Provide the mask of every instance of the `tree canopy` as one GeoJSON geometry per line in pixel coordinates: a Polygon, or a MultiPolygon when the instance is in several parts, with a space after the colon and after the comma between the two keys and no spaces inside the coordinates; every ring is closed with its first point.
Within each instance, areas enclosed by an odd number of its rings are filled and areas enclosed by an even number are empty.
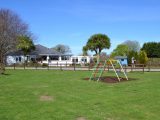
{"type": "Polygon", "coordinates": [[[101,53],[103,49],[109,49],[111,45],[110,40],[110,39],[107,35],[103,34],[95,34],[93,35],[89,38],[87,43],[86,44],[83,48],[85,48],[87,50],[93,51],[97,54],[96,55],[101,53]]]}
{"type": "Polygon", "coordinates": [[[128,40],[123,43],[124,44],[128,46],[128,51],[132,51],[139,52],[140,50],[140,43],[138,41],[134,40],[128,40]]]}
{"type": "Polygon", "coordinates": [[[89,55],[88,54],[88,50],[86,46],[84,46],[82,50],[83,54],[83,56],[89,55]]]}
{"type": "Polygon", "coordinates": [[[128,46],[124,44],[121,44],[117,45],[116,50],[115,48],[111,54],[111,57],[120,56],[127,56],[128,52],[128,46]]]}
{"type": "Polygon", "coordinates": [[[69,46],[67,45],[59,44],[54,47],[52,49],[63,54],[70,53],[71,53],[71,50],[69,46]]]}
{"type": "Polygon", "coordinates": [[[24,56],[25,56],[31,52],[31,50],[34,50],[35,48],[34,44],[31,38],[27,36],[19,36],[18,39],[18,43],[17,48],[22,50],[24,54],[24,56]]]}
{"type": "Polygon", "coordinates": [[[141,49],[142,50],[143,50],[148,54],[146,55],[150,58],[160,58],[160,42],[146,42],[148,43],[144,43],[141,49]]]}

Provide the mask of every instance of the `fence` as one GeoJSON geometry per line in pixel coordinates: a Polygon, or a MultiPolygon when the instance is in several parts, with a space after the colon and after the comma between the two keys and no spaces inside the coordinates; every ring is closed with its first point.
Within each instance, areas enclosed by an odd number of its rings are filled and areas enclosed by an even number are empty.
{"type": "MultiPolygon", "coordinates": [[[[89,70],[87,71],[93,70],[93,68],[95,64],[91,63],[93,64],[82,65],[78,64],[66,64],[68,63],[62,64],[41,64],[43,65],[36,63],[29,64],[23,63],[25,64],[15,64],[8,66],[6,66],[6,69],[15,69],[13,70],[20,69],[33,69],[37,70],[41,69],[52,70],[75,70],[73,71],[80,70],[89,70]]],[[[154,67],[149,64],[148,65],[142,64],[131,64],[127,66],[123,66],[124,70],[127,72],[141,71],[142,72],[149,71],[147,72],[154,71],[160,71],[160,65],[158,65],[155,67],[154,67]]],[[[107,66],[105,70],[109,71],[113,70],[111,66],[107,66]]]]}

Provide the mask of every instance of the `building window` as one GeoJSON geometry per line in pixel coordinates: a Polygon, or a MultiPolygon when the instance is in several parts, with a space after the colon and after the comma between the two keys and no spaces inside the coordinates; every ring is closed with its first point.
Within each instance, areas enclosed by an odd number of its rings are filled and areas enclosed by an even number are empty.
{"type": "Polygon", "coordinates": [[[70,60],[70,56],[62,56],[61,59],[64,60],[70,60]]]}
{"type": "Polygon", "coordinates": [[[42,56],[42,60],[46,61],[47,60],[47,56],[42,56]]]}
{"type": "Polygon", "coordinates": [[[21,57],[19,57],[19,62],[21,62],[21,57]]]}
{"type": "Polygon", "coordinates": [[[16,62],[18,62],[18,57],[16,57],[16,62]]]}
{"type": "Polygon", "coordinates": [[[76,63],[77,62],[78,64],[78,58],[74,58],[73,57],[72,62],[76,63]]]}
{"type": "Polygon", "coordinates": [[[87,59],[86,58],[82,58],[81,61],[83,62],[87,62],[87,59]]]}
{"type": "Polygon", "coordinates": [[[50,60],[59,60],[59,56],[49,56],[50,60]]]}
{"type": "Polygon", "coordinates": [[[121,61],[124,61],[124,59],[121,59],[121,61]]]}

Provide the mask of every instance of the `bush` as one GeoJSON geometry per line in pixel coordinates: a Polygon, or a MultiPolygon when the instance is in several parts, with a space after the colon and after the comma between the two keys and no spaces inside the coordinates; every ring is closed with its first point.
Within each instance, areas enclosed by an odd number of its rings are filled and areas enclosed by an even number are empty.
{"type": "Polygon", "coordinates": [[[139,55],[139,62],[142,64],[146,64],[148,60],[148,58],[146,52],[143,50],[140,51],[138,57],[139,55]]]}
{"type": "Polygon", "coordinates": [[[48,64],[47,63],[43,63],[42,66],[43,67],[48,67],[48,64]]]}

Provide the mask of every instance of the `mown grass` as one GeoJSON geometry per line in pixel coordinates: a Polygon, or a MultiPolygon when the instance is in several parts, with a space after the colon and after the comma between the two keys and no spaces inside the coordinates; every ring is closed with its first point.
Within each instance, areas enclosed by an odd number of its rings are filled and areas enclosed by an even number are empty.
{"type": "MultiPolygon", "coordinates": [[[[49,70],[51,71],[43,70],[7,70],[6,75],[0,75],[0,120],[75,120],[80,117],[83,117],[87,120],[156,120],[160,119],[159,115],[160,113],[160,72],[156,72],[136,73],[129,73],[128,76],[132,78],[136,78],[138,80],[135,80],[113,84],[110,84],[98,82],[89,82],[82,79],[91,75],[91,71],[57,71],[49,70]],[[40,97],[44,95],[53,97],[53,100],[49,101],[41,101],[40,97]]],[[[112,73],[108,75],[113,75],[112,73]]]]}

